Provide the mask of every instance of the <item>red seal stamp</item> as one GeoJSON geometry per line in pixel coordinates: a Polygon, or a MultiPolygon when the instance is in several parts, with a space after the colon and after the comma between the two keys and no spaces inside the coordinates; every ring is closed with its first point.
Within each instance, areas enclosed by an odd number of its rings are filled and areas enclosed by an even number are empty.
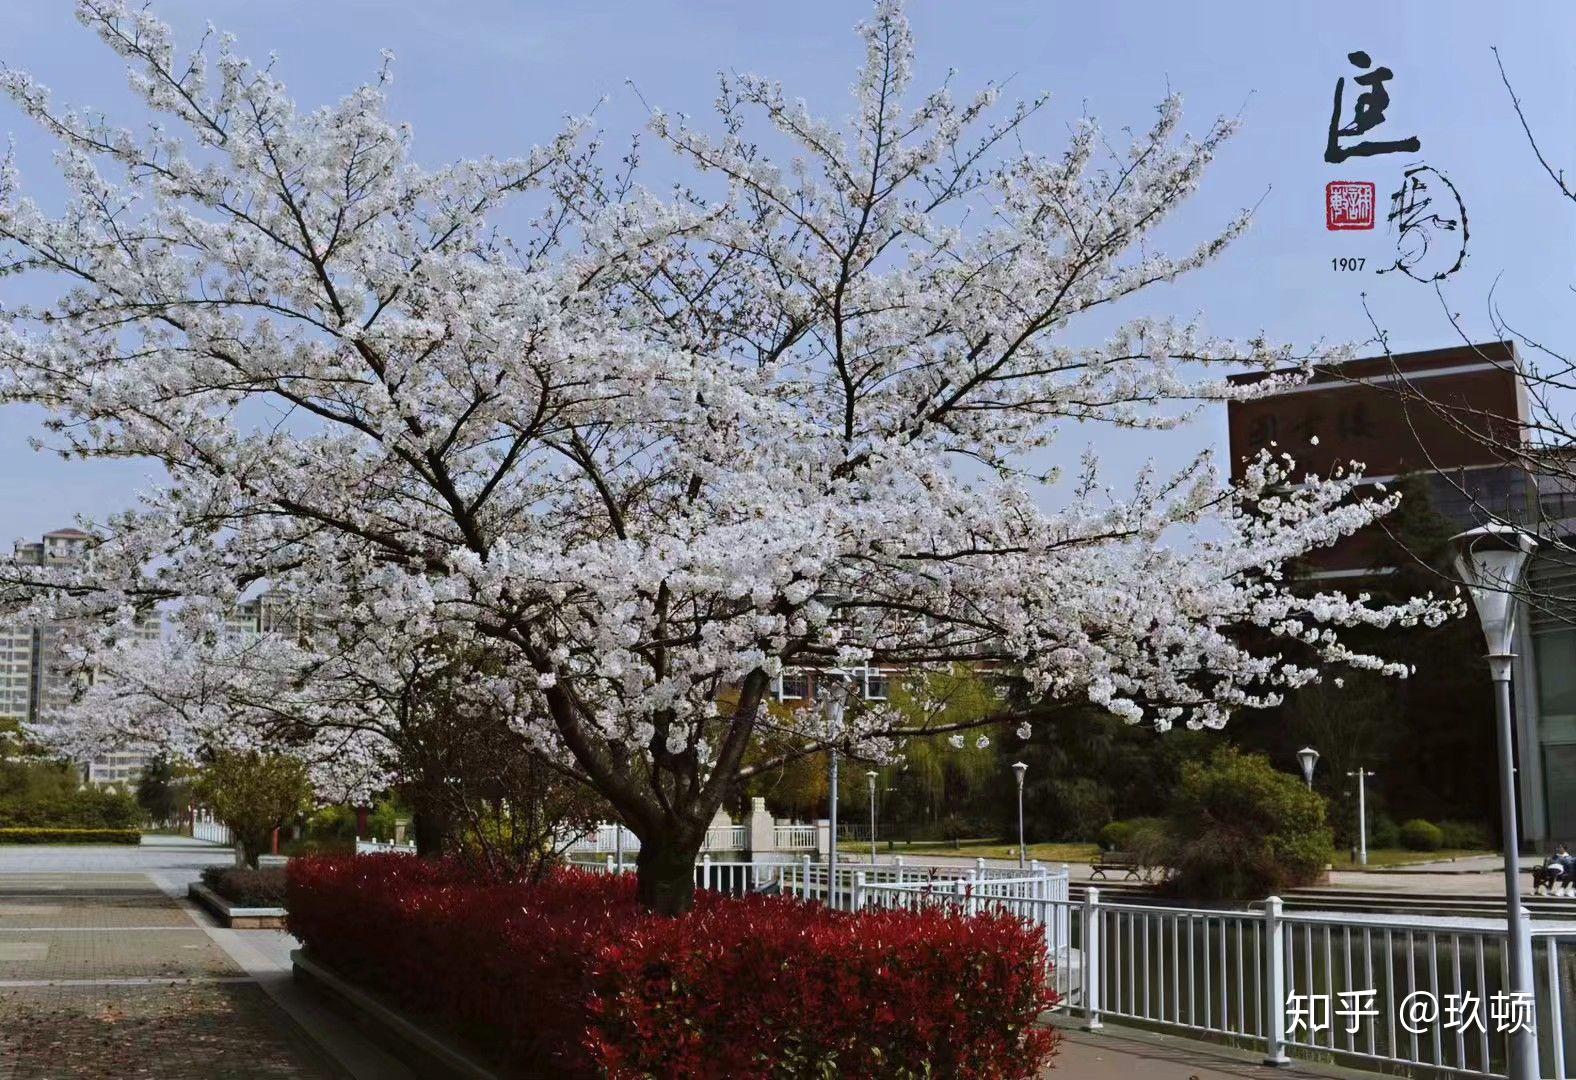
{"type": "Polygon", "coordinates": [[[1363,181],[1333,181],[1326,184],[1325,205],[1327,230],[1335,231],[1352,230],[1372,230],[1375,223],[1375,183],[1363,181]]]}

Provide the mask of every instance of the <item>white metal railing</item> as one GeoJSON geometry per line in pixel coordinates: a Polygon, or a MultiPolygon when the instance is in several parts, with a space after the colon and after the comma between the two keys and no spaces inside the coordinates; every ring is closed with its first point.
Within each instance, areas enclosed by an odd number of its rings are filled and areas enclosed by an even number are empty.
{"type": "Polygon", "coordinates": [[[713,826],[709,828],[701,851],[717,851],[740,852],[748,850],[748,829],[741,824],[731,826],[713,826]]]}
{"type": "MultiPolygon", "coordinates": [[[[559,839],[560,847],[569,854],[609,854],[619,850],[619,832],[622,831],[622,850],[630,856],[639,851],[641,845],[638,837],[627,828],[604,823],[585,833],[571,839],[559,839]]],[[[740,852],[749,850],[748,829],[746,825],[718,825],[709,828],[701,848],[702,852],[740,852]]]]}
{"type": "Polygon", "coordinates": [[[1053,871],[1034,861],[1027,868],[987,866],[982,858],[973,864],[914,862],[897,855],[892,861],[874,863],[838,860],[836,881],[828,888],[828,866],[806,855],[784,864],[782,891],[793,895],[821,900],[841,908],[853,908],[854,888],[860,874],[868,885],[898,885],[919,888],[947,885],[955,890],[960,882],[976,898],[990,897],[1005,900],[1032,896],[1066,901],[1068,894],[1068,874],[1065,865],[1053,871]],[[1042,880],[1051,881],[1048,892],[1037,891],[1042,880]]]}
{"type": "Polygon", "coordinates": [[[417,850],[414,840],[399,844],[392,840],[384,841],[376,838],[368,839],[358,838],[355,843],[355,854],[381,854],[386,853],[415,855],[417,850]]]}
{"type": "Polygon", "coordinates": [[[774,833],[775,849],[782,851],[814,851],[818,849],[818,829],[814,824],[774,825],[774,833]]]}
{"type": "MultiPolygon", "coordinates": [[[[1103,1017],[1258,1046],[1272,1062],[1295,1054],[1421,1068],[1451,1075],[1497,1077],[1505,1075],[1506,1027],[1515,1021],[1516,1001],[1507,994],[1504,920],[1286,911],[1275,897],[1258,910],[1221,910],[1102,903],[1095,887],[1081,901],[1026,895],[1009,880],[999,886],[1008,896],[989,896],[992,882],[940,882],[927,886],[869,880],[857,871],[853,907],[944,905],[966,911],[1005,910],[1045,927],[1058,1010],[1083,1014],[1088,1027],[1098,1029],[1103,1017]]],[[[1576,1026],[1563,1023],[1576,1004],[1576,922],[1534,922],[1535,989],[1529,1007],[1538,1035],[1543,1076],[1569,1080],[1576,1026]]]]}
{"type": "Polygon", "coordinates": [[[592,853],[610,853],[618,850],[618,835],[622,832],[623,850],[628,853],[638,852],[640,845],[639,838],[632,832],[624,827],[603,823],[589,831],[567,841],[560,840],[560,844],[569,854],[592,853]]]}
{"type": "Polygon", "coordinates": [[[202,840],[221,845],[230,845],[232,841],[231,831],[228,827],[217,821],[198,818],[193,821],[192,834],[194,839],[202,840]]]}

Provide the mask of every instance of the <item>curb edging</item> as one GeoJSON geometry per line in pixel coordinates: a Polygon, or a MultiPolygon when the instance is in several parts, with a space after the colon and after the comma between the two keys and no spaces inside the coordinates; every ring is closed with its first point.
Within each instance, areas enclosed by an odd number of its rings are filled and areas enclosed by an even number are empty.
{"type": "Polygon", "coordinates": [[[415,1071],[423,1077],[441,1077],[445,1080],[499,1080],[498,1074],[382,1002],[367,991],[358,987],[297,949],[290,952],[295,982],[308,986],[331,999],[334,1004],[350,1014],[357,1025],[375,1030],[378,1035],[395,1042],[421,1060],[415,1071]]]}

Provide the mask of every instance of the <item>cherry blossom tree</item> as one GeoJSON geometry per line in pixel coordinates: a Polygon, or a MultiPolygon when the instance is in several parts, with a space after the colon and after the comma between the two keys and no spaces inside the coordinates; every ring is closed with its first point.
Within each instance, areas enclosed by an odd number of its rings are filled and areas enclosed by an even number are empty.
{"type": "Polygon", "coordinates": [[[0,86],[60,143],[59,168],[72,197],[58,214],[25,197],[14,166],[0,174],[4,270],[60,283],[50,302],[6,304],[0,330],[0,399],[48,408],[56,447],[74,456],[154,459],[169,475],[134,511],[91,525],[100,543],[79,568],[12,568],[10,593],[36,617],[110,619],[164,600],[223,607],[256,581],[286,581],[306,605],[354,602],[414,639],[480,641],[505,664],[516,725],[610,803],[641,839],[638,895],[655,911],[686,910],[705,828],[766,728],[799,749],[891,754],[915,728],[880,707],[769,721],[763,702],[784,666],[1002,664],[1040,698],[1090,701],[1134,722],[1220,726],[1234,710],[1268,705],[1330,663],[1404,673],[1344,646],[1340,628],[1442,619],[1452,605],[1423,597],[1389,607],[1338,594],[1294,594],[1280,575],[1284,562],[1356,531],[1392,506],[1394,497],[1357,498],[1345,473],[1289,489],[1289,460],[1261,457],[1233,487],[1206,457],[1145,473],[1122,495],[1104,487],[1091,458],[1069,479],[1034,463],[1074,423],[1120,432],[1179,425],[1207,404],[1285,386],[1285,375],[1246,388],[1225,381],[1225,369],[1279,369],[1305,358],[1260,339],[1218,340],[1193,323],[1134,315],[1098,344],[1080,344],[1088,317],[1207,264],[1247,226],[1246,213],[1177,257],[1156,251],[1153,233],[1194,191],[1232,124],[1184,136],[1176,97],[1161,102],[1153,125],[1114,146],[1086,120],[1052,156],[1025,150],[1044,99],[1003,107],[996,86],[967,97],[913,90],[911,32],[897,1],[881,0],[859,30],[864,50],[847,119],[826,121],[766,78],[724,76],[710,125],[654,111],[649,132],[674,163],[652,188],[639,146],[612,160],[583,120],[521,157],[417,165],[410,131],[385,117],[386,71],[336,104],[308,113],[221,36],[182,56],[156,17],[113,0],[78,0],[78,17],[122,59],[149,118],[139,130],[60,104],[28,74],[6,68],[0,86]]]}
{"type": "Polygon", "coordinates": [[[91,672],[91,681],[67,703],[47,711],[40,726],[55,748],[76,759],[92,759],[108,749],[154,748],[165,757],[199,766],[219,755],[289,754],[306,764],[315,790],[325,802],[365,804],[379,793],[396,787],[415,811],[417,849],[426,855],[489,846],[504,838],[515,865],[526,868],[562,849],[593,805],[575,775],[557,764],[562,755],[547,727],[520,722],[520,692],[496,643],[423,640],[375,619],[363,605],[304,610],[279,589],[268,592],[257,630],[191,602],[170,613],[173,633],[151,641],[144,633],[125,634],[112,617],[80,618],[61,627],[62,655],[76,670],[91,672]]]}

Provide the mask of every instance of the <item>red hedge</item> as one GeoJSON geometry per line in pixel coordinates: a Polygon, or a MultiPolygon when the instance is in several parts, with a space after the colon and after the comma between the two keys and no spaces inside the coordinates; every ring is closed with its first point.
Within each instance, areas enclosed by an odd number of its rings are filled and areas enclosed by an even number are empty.
{"type": "Polygon", "coordinates": [[[1043,932],[1004,914],[965,917],[938,910],[843,913],[789,899],[698,894],[695,911],[680,918],[653,917],[636,907],[632,879],[563,869],[537,885],[476,881],[456,866],[393,855],[294,859],[288,866],[289,927],[316,958],[415,1011],[442,1020],[506,1058],[522,1075],[715,1078],[824,1075],[1025,1078],[1036,1075],[1054,1051],[1054,1034],[1033,1022],[1054,1000],[1046,982],[1043,932]]]}

